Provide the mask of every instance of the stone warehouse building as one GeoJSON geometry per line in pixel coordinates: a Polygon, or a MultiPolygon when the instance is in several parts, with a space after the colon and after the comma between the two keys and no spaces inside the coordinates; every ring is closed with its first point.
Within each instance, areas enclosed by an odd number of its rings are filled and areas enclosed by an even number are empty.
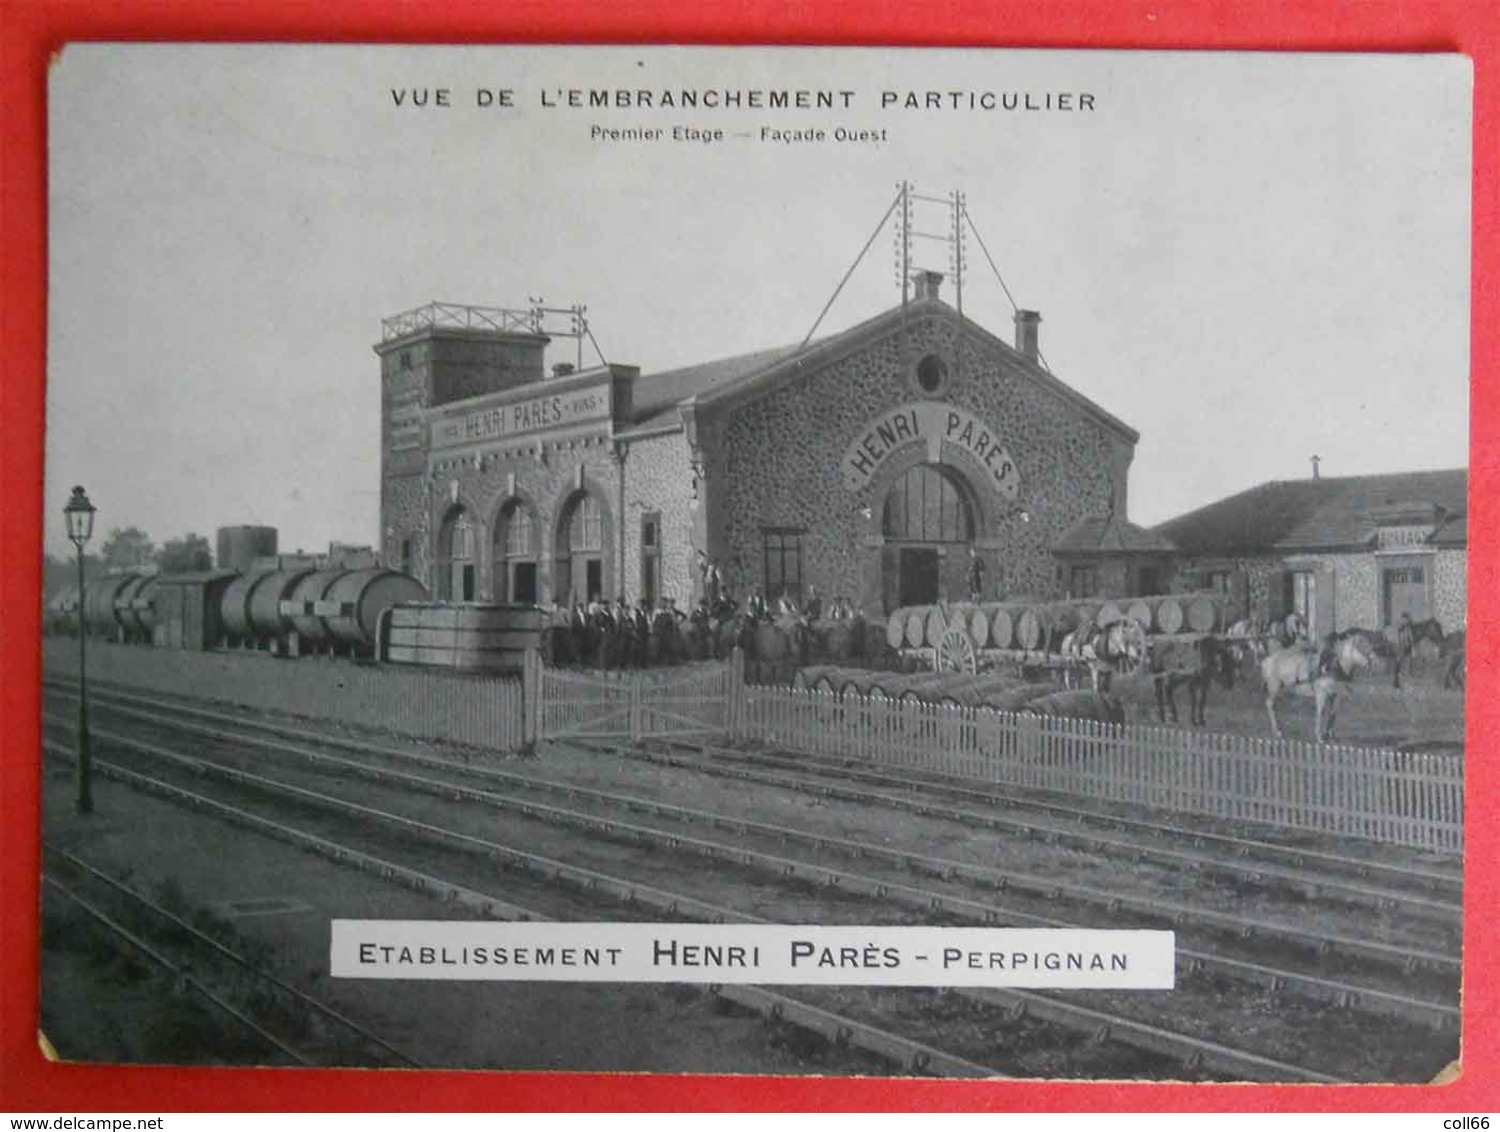
{"type": "Polygon", "coordinates": [[[1151,536],[1175,549],[1173,589],[1212,588],[1223,585],[1233,570],[1249,574],[1251,612],[1276,618],[1297,611],[1317,635],[1354,627],[1379,628],[1395,625],[1405,613],[1416,622],[1435,617],[1446,632],[1466,625],[1467,469],[1270,482],[1188,513],[1155,528],[1151,536]]]}
{"type": "Polygon", "coordinates": [[[846,596],[871,613],[918,602],[967,597],[976,574],[984,594],[1062,596],[1071,580],[1055,551],[1089,523],[1126,515],[1128,473],[1139,434],[1058,380],[1038,362],[1038,314],[1017,313],[1014,343],[1001,340],[941,300],[941,275],[921,272],[912,299],[843,332],[801,347],[775,349],[648,375],[624,365],[545,367],[549,337],[523,312],[435,305],[385,320],[379,355],[383,382],[382,519],[385,558],[423,580],[438,599],[565,603],[590,597],[674,598],[684,606],[702,593],[701,561],[712,560],[736,594],[846,596]]]}

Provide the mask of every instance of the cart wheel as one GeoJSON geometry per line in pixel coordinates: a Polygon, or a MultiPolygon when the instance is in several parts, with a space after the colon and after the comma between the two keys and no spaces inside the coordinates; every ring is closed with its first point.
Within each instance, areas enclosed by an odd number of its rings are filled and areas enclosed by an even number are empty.
{"type": "Polygon", "coordinates": [[[973,644],[965,630],[957,626],[952,626],[944,632],[935,651],[934,670],[940,672],[956,672],[972,675],[977,673],[977,655],[973,644]]]}

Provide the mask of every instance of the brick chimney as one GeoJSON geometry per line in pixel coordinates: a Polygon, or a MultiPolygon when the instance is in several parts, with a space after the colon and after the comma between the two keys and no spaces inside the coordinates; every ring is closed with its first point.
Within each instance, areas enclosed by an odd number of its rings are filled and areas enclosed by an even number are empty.
{"type": "Polygon", "coordinates": [[[1039,359],[1039,326],[1041,319],[1039,312],[1030,310],[1017,310],[1014,316],[1015,328],[1015,348],[1034,362],[1039,359]]]}
{"type": "Polygon", "coordinates": [[[935,300],[939,299],[939,290],[944,277],[942,273],[929,270],[920,270],[913,273],[912,278],[914,287],[913,294],[913,300],[931,299],[935,300]]]}

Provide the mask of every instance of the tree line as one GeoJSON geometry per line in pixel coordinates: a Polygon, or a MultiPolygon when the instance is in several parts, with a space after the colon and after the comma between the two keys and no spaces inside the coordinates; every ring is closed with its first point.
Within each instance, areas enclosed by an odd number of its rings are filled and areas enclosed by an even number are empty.
{"type": "MultiPolygon", "coordinates": [[[[170,539],[158,547],[146,532],[132,526],[112,529],[100,544],[98,553],[86,553],[84,557],[85,579],[117,571],[147,571],[153,567],[162,574],[175,574],[209,570],[213,568],[213,552],[207,537],[192,533],[170,539]]],[[[77,560],[71,556],[57,556],[49,552],[44,556],[43,593],[49,595],[77,581],[77,560]]]]}

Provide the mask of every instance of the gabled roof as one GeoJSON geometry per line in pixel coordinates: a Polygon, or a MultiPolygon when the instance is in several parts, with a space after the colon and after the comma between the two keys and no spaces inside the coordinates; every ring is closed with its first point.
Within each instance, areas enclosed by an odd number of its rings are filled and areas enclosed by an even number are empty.
{"type": "Polygon", "coordinates": [[[1053,552],[1058,554],[1145,553],[1170,554],[1178,549],[1173,543],[1160,535],[1112,515],[1107,517],[1085,519],[1069,529],[1053,547],[1053,552]]]}
{"type": "MultiPolygon", "coordinates": [[[[916,319],[936,314],[951,318],[957,312],[939,299],[919,299],[891,308],[845,330],[802,346],[786,346],[729,357],[696,365],[637,377],[633,384],[631,423],[643,427],[663,422],[671,409],[692,398],[702,406],[769,390],[782,380],[830,363],[898,328],[904,319],[916,319]]],[[[1040,386],[1090,416],[1134,445],[1139,439],[1139,433],[965,315],[964,332],[1010,354],[1013,363],[1040,386]]]]}
{"type": "Polygon", "coordinates": [[[1181,553],[1231,555],[1254,553],[1357,548],[1372,544],[1377,530],[1374,514],[1400,505],[1434,505],[1453,517],[1465,513],[1467,500],[1467,468],[1448,470],[1269,482],[1173,519],[1154,528],[1154,533],[1175,543],[1181,553]]]}
{"type": "Polygon", "coordinates": [[[1461,548],[1467,546],[1467,526],[1466,513],[1455,516],[1451,516],[1443,522],[1428,540],[1432,545],[1448,548],[1461,548]]]}
{"type": "Polygon", "coordinates": [[[797,352],[797,346],[783,346],[725,358],[667,371],[641,375],[632,383],[632,423],[642,424],[689,398],[702,395],[764,369],[797,352]]]}

